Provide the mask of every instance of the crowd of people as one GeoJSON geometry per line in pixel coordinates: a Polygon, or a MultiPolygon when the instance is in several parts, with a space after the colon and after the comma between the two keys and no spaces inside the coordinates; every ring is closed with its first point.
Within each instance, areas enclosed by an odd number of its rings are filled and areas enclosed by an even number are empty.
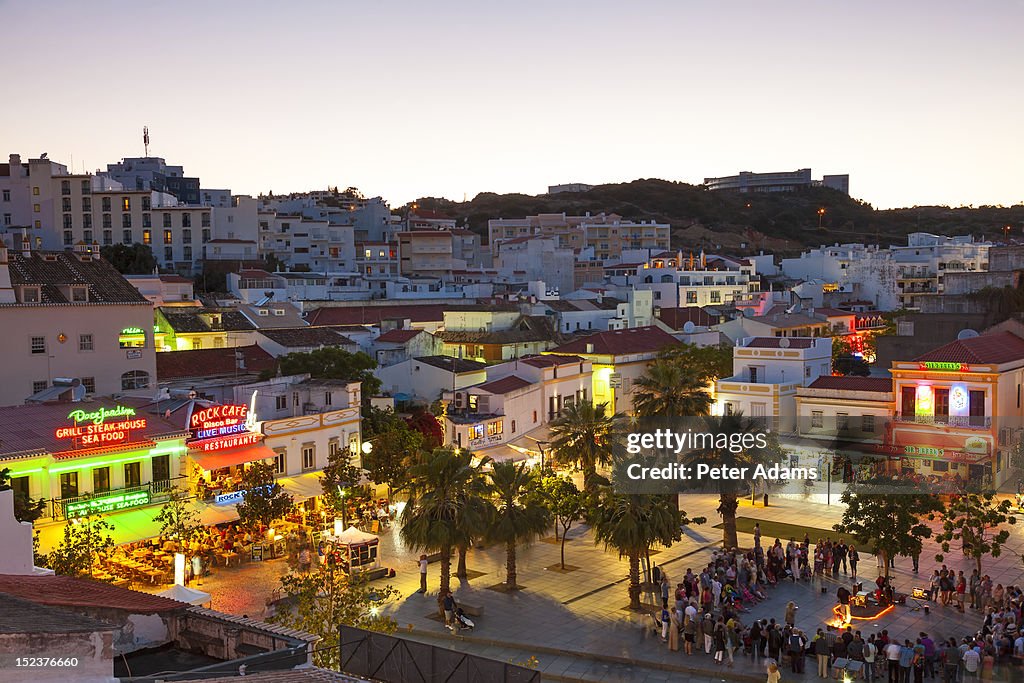
{"type": "MultiPolygon", "coordinates": [[[[968,636],[934,638],[924,631],[912,640],[892,637],[886,628],[867,634],[850,626],[817,628],[811,633],[796,626],[798,606],[790,601],[780,610],[782,618],[759,619],[747,624],[742,616],[754,605],[768,599],[770,587],[781,581],[819,581],[826,577],[852,580],[854,595],[860,589],[856,574],[860,556],[856,547],[841,540],[821,539],[812,548],[807,537],[801,543],[792,538],[786,546],[777,538],[767,550],[762,547],[760,529],[754,528],[755,546],[748,551],[716,551],[707,565],[696,572],[689,568],[679,580],[673,581],[661,566],[652,568],[652,578],[660,593],[662,612],[654,618],[662,640],[672,652],[682,650],[687,656],[708,655],[719,666],[732,667],[738,655],[765,662],[769,683],[780,680],[780,667],[788,666],[793,673],[803,673],[809,658],[821,678],[840,677],[838,673],[868,681],[887,680],[891,683],[919,683],[927,678],[953,683],[973,676],[984,680],[1003,670],[1018,670],[1024,680],[1024,623],[1024,590],[1014,586],[1004,587],[976,571],[970,577],[943,566],[934,572],[926,599],[957,610],[975,609],[985,616],[981,630],[968,636]]],[[[892,604],[894,594],[888,581],[879,576],[875,600],[892,604]]],[[[847,597],[853,593],[840,584],[847,597]]]]}

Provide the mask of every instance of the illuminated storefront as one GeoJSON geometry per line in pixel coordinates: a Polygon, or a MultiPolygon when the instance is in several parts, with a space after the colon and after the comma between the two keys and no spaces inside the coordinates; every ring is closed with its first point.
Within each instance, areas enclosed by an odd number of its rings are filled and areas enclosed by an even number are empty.
{"type": "Polygon", "coordinates": [[[6,429],[0,456],[0,468],[10,469],[12,488],[25,497],[45,500],[42,516],[35,523],[42,553],[51,550],[62,538],[64,525],[91,514],[99,514],[114,527],[112,535],[116,543],[124,543],[159,535],[159,525],[153,521],[157,508],[167,500],[173,487],[186,485],[182,470],[187,432],[144,401],[126,399],[119,402],[104,399],[91,402],[14,406],[0,409],[6,422],[19,427],[6,429]]]}

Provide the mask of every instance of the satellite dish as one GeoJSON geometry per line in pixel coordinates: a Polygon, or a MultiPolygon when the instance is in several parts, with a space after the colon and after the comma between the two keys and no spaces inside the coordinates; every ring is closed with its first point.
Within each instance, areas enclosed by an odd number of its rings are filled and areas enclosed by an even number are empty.
{"type": "Polygon", "coordinates": [[[958,333],[957,338],[959,340],[963,340],[971,338],[977,337],[980,335],[977,331],[968,328],[963,330],[958,333]]]}
{"type": "Polygon", "coordinates": [[[693,333],[696,327],[692,321],[685,321],[683,328],[683,332],[688,334],[693,333]]]}
{"type": "Polygon", "coordinates": [[[790,341],[789,339],[784,337],[780,339],[779,343],[779,347],[785,349],[790,347],[790,341]]]}
{"type": "Polygon", "coordinates": [[[744,308],[743,310],[742,308],[742,315],[747,318],[751,318],[755,316],[755,311],[752,309],[748,308],[744,308]]]}

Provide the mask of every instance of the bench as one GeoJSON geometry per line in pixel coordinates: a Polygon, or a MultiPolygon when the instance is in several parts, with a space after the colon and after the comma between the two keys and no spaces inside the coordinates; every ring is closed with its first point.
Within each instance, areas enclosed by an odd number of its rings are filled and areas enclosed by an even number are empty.
{"type": "Polygon", "coordinates": [[[484,606],[479,604],[475,604],[457,601],[457,606],[463,610],[466,615],[479,617],[483,615],[484,611],[484,606]]]}

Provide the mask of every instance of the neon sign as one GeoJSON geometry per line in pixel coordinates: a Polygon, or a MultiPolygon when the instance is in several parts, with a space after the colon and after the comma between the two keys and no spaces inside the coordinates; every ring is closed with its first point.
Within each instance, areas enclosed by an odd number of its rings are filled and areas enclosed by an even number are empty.
{"type": "Polygon", "coordinates": [[[69,427],[63,427],[55,429],[55,439],[74,439],[78,447],[87,447],[106,446],[129,442],[132,430],[146,429],[147,420],[142,418],[109,423],[94,423],[69,427]]]}
{"type": "Polygon", "coordinates": [[[967,363],[947,362],[923,362],[919,363],[919,370],[925,370],[949,372],[970,372],[970,367],[967,363]]]}
{"type": "Polygon", "coordinates": [[[920,385],[916,387],[915,400],[915,415],[919,417],[924,416],[934,416],[934,394],[931,386],[927,385],[920,385]]]}
{"type": "Polygon", "coordinates": [[[126,327],[121,332],[122,335],[142,335],[146,333],[142,328],[136,327],[126,327]]]}
{"type": "Polygon", "coordinates": [[[244,405],[215,405],[194,413],[191,417],[190,426],[193,430],[206,430],[232,426],[245,423],[248,412],[248,407],[244,405]]]}
{"type": "Polygon", "coordinates": [[[218,437],[193,442],[190,447],[206,452],[214,451],[242,446],[251,445],[259,442],[262,438],[263,434],[248,432],[235,435],[218,437]]]}
{"type": "Polygon", "coordinates": [[[65,508],[67,518],[81,517],[87,515],[121,510],[150,504],[150,492],[144,490],[89,499],[67,504],[65,508]]]}
{"type": "Polygon", "coordinates": [[[949,412],[951,416],[969,416],[969,394],[965,385],[961,384],[955,384],[950,387],[949,394],[949,412]]]}
{"type": "Polygon", "coordinates": [[[103,424],[108,417],[134,417],[136,413],[135,409],[127,406],[116,406],[114,409],[108,409],[103,407],[91,412],[79,409],[75,410],[68,414],[68,419],[73,420],[76,424],[84,422],[91,422],[94,424],[103,424]]]}

